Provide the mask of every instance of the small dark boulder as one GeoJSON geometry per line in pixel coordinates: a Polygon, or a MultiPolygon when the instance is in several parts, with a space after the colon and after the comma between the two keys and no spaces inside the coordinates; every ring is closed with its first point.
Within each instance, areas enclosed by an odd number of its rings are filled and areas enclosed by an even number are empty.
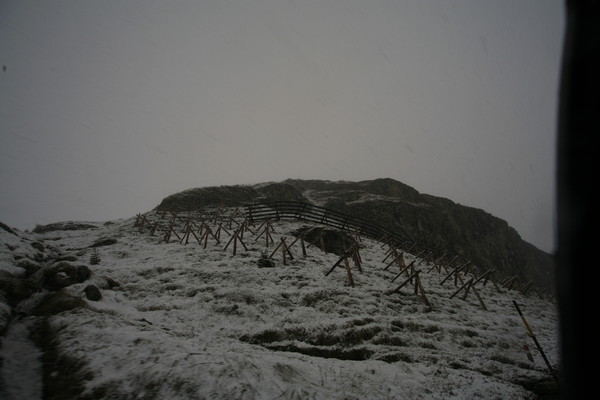
{"type": "Polygon", "coordinates": [[[274,262],[271,260],[265,257],[257,260],[257,266],[260,268],[274,268],[275,266],[274,262]]]}
{"type": "Polygon", "coordinates": [[[98,301],[102,299],[102,295],[99,288],[97,286],[93,285],[89,285],[84,288],[84,292],[86,296],[87,299],[93,301],[98,301]]]}

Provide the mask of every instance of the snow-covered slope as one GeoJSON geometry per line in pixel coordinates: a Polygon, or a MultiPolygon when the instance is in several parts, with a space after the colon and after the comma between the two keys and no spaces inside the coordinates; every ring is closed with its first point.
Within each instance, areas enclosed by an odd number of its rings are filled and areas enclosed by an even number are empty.
{"type": "MultiPolygon", "coordinates": [[[[401,269],[396,264],[385,270],[387,247],[372,239],[361,238],[362,273],[350,262],[354,286],[350,286],[344,264],[324,276],[340,257],[310,245],[304,258],[298,241],[291,249],[284,266],[280,251],[273,256],[274,268],[260,268],[258,261],[271,254],[283,236],[291,243],[292,233],[306,223],[273,221],[273,242],[267,249],[264,234],[245,232],[243,240],[247,250],[239,242],[234,256],[232,243],[224,250],[231,236],[223,230],[220,244],[210,235],[205,248],[192,237],[186,246],[174,237],[166,244],[160,235],[138,230],[135,218],[96,225],[98,229],[50,231],[32,237],[62,254],[72,255],[86,265],[92,253],[91,245],[105,238],[115,239],[97,248],[101,263],[89,266],[93,273],[89,280],[60,289],[72,296],[85,299],[84,288],[102,277],[112,277],[120,286],[101,290],[101,301],[84,300],[86,306],[48,316],[31,315],[45,290],[20,303],[14,311],[22,313],[19,321],[44,332],[46,346],[45,380],[46,390],[65,393],[65,398],[190,399],[520,399],[537,398],[529,389],[537,382],[550,381],[549,374],[526,331],[511,301],[517,300],[554,367],[558,365],[557,317],[554,303],[480,282],[477,287],[487,310],[483,308],[471,290],[463,300],[463,292],[451,297],[458,289],[452,278],[441,284],[447,273],[407,254],[404,262],[415,261],[430,307],[408,285],[396,292],[391,291],[406,279],[404,275],[391,282],[401,269]],[[530,362],[523,346],[531,346],[534,362],[530,362]],[[51,387],[51,379],[63,388],[51,387]]],[[[5,256],[13,251],[2,245],[5,256]]]]}

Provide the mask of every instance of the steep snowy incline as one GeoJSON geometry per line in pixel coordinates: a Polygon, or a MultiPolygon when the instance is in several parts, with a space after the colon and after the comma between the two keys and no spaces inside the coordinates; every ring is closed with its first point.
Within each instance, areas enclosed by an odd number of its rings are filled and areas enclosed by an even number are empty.
{"type": "MultiPolygon", "coordinates": [[[[224,246],[230,238],[224,233],[220,243],[209,239],[206,248],[194,241],[186,245],[176,242],[160,243],[160,237],[135,229],[135,218],[100,224],[93,230],[38,233],[37,239],[85,262],[93,252],[89,245],[108,238],[104,246],[96,247],[101,263],[91,266],[95,276],[109,276],[121,285],[101,291],[101,301],[86,300],[86,306],[47,317],[45,330],[56,342],[54,350],[70,368],[57,368],[53,375],[81,398],[172,399],[399,399],[536,399],[528,389],[550,378],[538,353],[530,363],[522,346],[532,344],[511,302],[517,299],[553,365],[558,365],[557,317],[553,303],[504,289],[500,293],[492,284],[477,286],[488,311],[483,310],[474,294],[451,296],[458,288],[451,279],[440,285],[445,275],[423,261],[406,254],[406,265],[415,260],[431,308],[425,305],[409,285],[391,294],[404,278],[391,282],[400,269],[395,265],[385,271],[386,248],[377,241],[361,238],[362,274],[350,263],[355,287],[350,286],[344,265],[325,275],[340,257],[310,245],[304,258],[298,243],[290,250],[294,258],[283,265],[281,253],[274,254],[272,268],[260,268],[258,261],[271,254],[282,236],[288,238],[303,225],[296,222],[274,222],[273,243],[267,249],[264,240],[248,234],[243,239],[248,251],[238,245],[236,256],[224,246]]],[[[61,290],[80,298],[89,281],[69,286],[61,290]]],[[[31,305],[25,302],[20,309],[25,313],[31,305]]]]}

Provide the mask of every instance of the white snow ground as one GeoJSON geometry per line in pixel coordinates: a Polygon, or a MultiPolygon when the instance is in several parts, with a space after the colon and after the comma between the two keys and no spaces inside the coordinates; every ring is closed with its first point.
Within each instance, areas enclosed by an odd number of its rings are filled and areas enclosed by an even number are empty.
{"type": "MultiPolygon", "coordinates": [[[[456,289],[452,279],[440,285],[444,275],[425,263],[418,266],[431,309],[406,286],[399,293],[387,294],[402,281],[389,282],[399,272],[397,267],[383,271],[386,248],[376,241],[362,237],[363,274],[352,265],[355,288],[348,285],[345,268],[338,268],[328,276],[323,275],[340,257],[309,246],[307,258],[302,258],[299,242],[292,249],[293,259],[284,267],[280,253],[275,256],[275,268],[259,268],[256,263],[266,249],[264,239],[257,241],[248,232],[244,237],[248,252],[238,245],[236,257],[231,248],[223,250],[229,238],[223,233],[221,245],[209,238],[207,249],[193,241],[186,245],[176,242],[160,243],[160,237],[138,232],[134,218],[100,224],[96,230],[51,232],[30,236],[65,253],[78,256],[81,263],[88,264],[92,243],[103,236],[118,239],[115,244],[98,248],[101,263],[90,267],[97,276],[110,276],[122,285],[115,290],[102,290],[103,300],[87,302],[89,307],[52,316],[49,321],[57,337],[61,354],[83,362],[88,373],[84,394],[94,398],[162,399],[534,399],[534,395],[519,384],[550,378],[511,301],[516,299],[555,368],[559,363],[556,309],[552,302],[505,289],[500,293],[490,284],[478,287],[488,311],[483,310],[471,292],[464,301],[461,296],[449,297],[456,289]],[[534,362],[530,363],[522,346],[532,347],[534,362]]],[[[281,238],[305,223],[275,221],[274,244],[266,251],[270,254],[281,238]]],[[[2,268],[15,270],[9,259],[19,248],[2,246],[2,268]]],[[[67,292],[80,297],[87,282],[68,287],[67,292]]],[[[3,339],[3,356],[8,355],[6,348],[14,334],[3,339]]],[[[13,380],[4,362],[4,380],[13,380]]],[[[2,241],[13,240],[0,230],[2,241]]]]}

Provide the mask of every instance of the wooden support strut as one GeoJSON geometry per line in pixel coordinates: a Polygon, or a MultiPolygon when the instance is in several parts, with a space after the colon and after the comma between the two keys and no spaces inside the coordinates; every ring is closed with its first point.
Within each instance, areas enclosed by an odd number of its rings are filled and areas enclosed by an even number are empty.
{"type": "Polygon", "coordinates": [[[435,268],[437,268],[438,272],[442,273],[441,272],[441,268],[440,265],[441,261],[446,255],[446,253],[445,252],[442,256],[434,260],[432,268],[427,271],[428,272],[432,271],[435,268]]]}
{"type": "Polygon", "coordinates": [[[345,267],[350,285],[353,287],[355,287],[352,274],[350,268],[348,260],[346,257],[344,257],[344,261],[345,267]]]}
{"type": "Polygon", "coordinates": [[[203,248],[206,249],[209,235],[213,237],[217,243],[218,244],[222,243],[221,242],[219,238],[214,234],[208,225],[204,224],[203,223],[203,227],[205,231],[203,235],[202,236],[202,240],[204,241],[204,245],[203,248]]]}
{"type": "Polygon", "coordinates": [[[459,257],[459,255],[455,255],[455,257],[450,260],[445,266],[445,270],[446,269],[450,268],[459,257]]]}
{"type": "Polygon", "coordinates": [[[472,278],[469,280],[456,290],[456,291],[449,297],[452,298],[457,294],[464,289],[466,289],[465,292],[465,298],[473,282],[474,278],[472,278]]]}
{"type": "Polygon", "coordinates": [[[412,281],[412,279],[416,277],[420,272],[420,270],[417,270],[413,273],[404,281],[397,287],[393,290],[390,292],[394,293],[395,292],[399,292],[399,290],[407,284],[412,281]]]}
{"type": "Polygon", "coordinates": [[[424,288],[420,279],[420,275],[418,274],[416,274],[416,282],[415,289],[416,291],[420,291],[421,296],[425,304],[429,307],[431,307],[431,305],[428,300],[426,296],[424,288]]]}
{"type": "Polygon", "coordinates": [[[432,253],[431,251],[427,251],[426,253],[421,259],[418,263],[417,265],[419,266],[424,261],[429,263],[428,258],[432,253]]]}
{"type": "Polygon", "coordinates": [[[459,272],[463,269],[467,267],[470,263],[469,261],[461,266],[458,266],[451,271],[440,283],[440,285],[441,285],[453,275],[457,274],[459,272]]]}
{"type": "Polygon", "coordinates": [[[516,274],[506,280],[502,283],[502,287],[506,287],[507,289],[511,290],[513,285],[516,281],[518,279],[516,274]]]}
{"type": "Polygon", "coordinates": [[[384,269],[385,270],[386,270],[392,265],[396,262],[401,259],[402,260],[402,264],[404,264],[403,258],[402,258],[404,253],[402,251],[398,256],[391,261],[384,269]]]}
{"type": "Polygon", "coordinates": [[[234,232],[234,233],[229,241],[223,250],[226,250],[231,243],[233,242],[233,254],[235,257],[237,250],[237,242],[240,242],[246,251],[248,251],[248,249],[242,240],[239,236],[239,229],[235,231],[234,232]]]}
{"type": "Polygon", "coordinates": [[[201,243],[201,239],[199,239],[192,227],[193,223],[190,222],[186,227],[186,229],[185,233],[180,241],[181,244],[185,239],[185,243],[182,244],[186,245],[189,243],[189,239],[190,235],[193,235],[196,240],[199,244],[201,243]]]}
{"type": "Polygon", "coordinates": [[[398,254],[396,247],[392,246],[393,247],[390,247],[386,253],[386,257],[381,261],[385,263],[387,259],[391,256],[395,258],[396,256],[397,258],[398,254]]]}
{"type": "Polygon", "coordinates": [[[300,235],[287,247],[290,248],[299,240],[300,240],[303,256],[304,257],[306,257],[307,256],[305,243],[304,240],[304,236],[302,235],[300,235]]]}
{"type": "Polygon", "coordinates": [[[277,250],[282,249],[283,264],[287,266],[286,257],[286,253],[289,255],[290,259],[294,259],[294,258],[287,245],[285,241],[287,237],[283,237],[279,240],[281,241],[268,258],[269,259],[271,259],[277,251],[277,250]]]}
{"type": "MultiPolygon", "coordinates": [[[[427,251],[427,249],[422,249],[424,250],[421,250],[418,254],[414,256],[415,259],[420,257],[421,255],[427,251]]],[[[420,262],[419,263],[420,265],[420,262]]]]}
{"type": "Polygon", "coordinates": [[[410,268],[412,268],[414,264],[414,261],[412,261],[409,265],[405,266],[391,281],[392,282],[394,281],[410,268]]]}
{"type": "Polygon", "coordinates": [[[269,221],[269,223],[265,224],[261,224],[261,228],[264,225],[264,228],[262,232],[256,237],[255,241],[259,240],[261,236],[265,236],[266,247],[270,246],[269,245],[269,241],[274,244],[274,240],[271,235],[270,230],[274,231],[273,227],[272,226],[269,221]]]}
{"type": "Polygon", "coordinates": [[[346,259],[350,256],[354,254],[355,249],[353,244],[353,246],[352,246],[346,250],[344,252],[337,261],[325,274],[325,276],[327,276],[339,265],[346,259]]]}
{"type": "Polygon", "coordinates": [[[483,310],[487,311],[487,308],[484,303],[478,291],[475,287],[475,284],[482,278],[475,279],[473,276],[449,297],[452,298],[456,295],[462,290],[465,289],[465,292],[462,298],[464,300],[465,300],[470,290],[471,292],[471,289],[477,298],[483,310]]]}
{"type": "Polygon", "coordinates": [[[355,265],[361,274],[362,272],[363,274],[362,265],[362,259],[360,255],[358,243],[353,244],[354,250],[352,253],[353,260],[355,265]]]}

